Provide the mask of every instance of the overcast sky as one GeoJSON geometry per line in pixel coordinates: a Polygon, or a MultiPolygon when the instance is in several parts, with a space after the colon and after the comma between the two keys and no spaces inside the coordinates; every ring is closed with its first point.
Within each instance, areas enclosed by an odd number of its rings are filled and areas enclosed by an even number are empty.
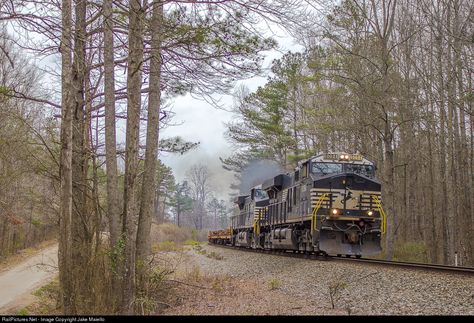
{"type": "MultiPolygon", "coordinates": [[[[225,140],[224,135],[226,129],[224,123],[230,121],[235,116],[230,112],[215,108],[205,101],[192,98],[190,95],[174,98],[170,103],[171,109],[175,114],[171,122],[179,125],[166,128],[160,132],[160,139],[176,136],[181,136],[185,141],[200,142],[199,146],[183,155],[166,153],[160,153],[159,158],[168,166],[172,168],[176,181],[181,182],[185,179],[185,173],[192,165],[200,163],[207,165],[211,174],[211,188],[216,194],[217,198],[227,200],[230,192],[229,186],[235,180],[233,174],[223,169],[219,157],[225,158],[231,155],[231,144],[225,140]]],[[[272,31],[268,30],[265,36],[274,38],[278,43],[278,50],[266,51],[263,66],[263,71],[269,71],[273,60],[279,58],[288,51],[297,52],[303,50],[302,46],[296,44],[292,37],[277,26],[272,25],[272,31]]],[[[268,72],[261,76],[237,82],[236,86],[245,85],[252,92],[266,83],[268,72]]],[[[60,65],[60,56],[50,56],[45,59],[38,60],[32,57],[38,67],[58,69],[60,65]]],[[[125,144],[125,120],[118,120],[117,138],[119,144],[125,144]]],[[[233,106],[233,96],[216,96],[228,111],[233,106]]],[[[45,76],[46,84],[57,84],[57,76],[49,79],[45,76]]]]}
{"type": "MultiPolygon", "coordinates": [[[[231,146],[224,137],[225,129],[224,122],[230,121],[233,117],[233,113],[212,107],[209,103],[201,100],[194,99],[189,95],[173,99],[172,110],[175,114],[172,122],[182,124],[164,129],[160,134],[161,139],[178,135],[187,141],[200,142],[199,147],[182,155],[176,154],[162,153],[159,157],[166,165],[172,168],[177,181],[181,182],[185,177],[186,170],[194,164],[201,163],[206,164],[212,174],[211,185],[219,199],[228,199],[229,187],[234,179],[232,174],[222,168],[219,157],[227,158],[231,153],[231,146]]],[[[289,50],[293,52],[301,51],[302,47],[298,46],[291,37],[280,32],[274,37],[279,42],[279,50],[267,51],[263,67],[267,70],[271,65],[272,60],[280,57],[289,50]]],[[[266,83],[267,75],[241,81],[237,84],[243,84],[253,91],[266,83]]],[[[230,95],[222,97],[221,101],[228,110],[233,104],[233,99],[230,95]]]]}

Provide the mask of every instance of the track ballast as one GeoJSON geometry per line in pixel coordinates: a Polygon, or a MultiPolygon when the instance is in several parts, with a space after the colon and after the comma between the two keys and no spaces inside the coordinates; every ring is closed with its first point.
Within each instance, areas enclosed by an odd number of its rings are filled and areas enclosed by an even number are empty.
{"type": "Polygon", "coordinates": [[[243,251],[261,253],[289,257],[314,260],[327,261],[350,261],[360,263],[375,265],[380,265],[389,266],[412,269],[418,269],[438,271],[449,272],[449,273],[460,274],[474,275],[474,267],[465,267],[444,265],[420,263],[384,260],[368,258],[356,258],[340,257],[311,253],[307,253],[290,251],[278,250],[256,249],[209,243],[209,245],[243,251]]]}

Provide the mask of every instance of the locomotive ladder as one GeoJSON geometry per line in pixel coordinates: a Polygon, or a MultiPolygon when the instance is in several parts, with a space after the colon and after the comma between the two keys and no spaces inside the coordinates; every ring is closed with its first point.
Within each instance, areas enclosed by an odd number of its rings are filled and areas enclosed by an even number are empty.
{"type": "Polygon", "coordinates": [[[321,206],[328,193],[325,193],[321,195],[317,202],[312,214],[311,223],[311,231],[316,231],[317,227],[317,217],[316,219],[317,212],[321,206]]]}
{"type": "Polygon", "coordinates": [[[385,235],[387,223],[386,225],[387,218],[385,213],[381,204],[381,202],[377,195],[372,195],[375,201],[379,212],[382,218],[381,223],[381,229],[383,235],[384,233],[385,235]]]}
{"type": "Polygon", "coordinates": [[[262,217],[262,210],[260,209],[259,211],[258,218],[254,220],[253,228],[254,232],[257,236],[260,234],[260,221],[262,217]]]}

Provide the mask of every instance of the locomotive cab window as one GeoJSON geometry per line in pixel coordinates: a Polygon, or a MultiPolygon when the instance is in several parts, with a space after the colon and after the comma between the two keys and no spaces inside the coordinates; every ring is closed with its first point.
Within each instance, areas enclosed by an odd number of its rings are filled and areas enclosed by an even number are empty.
{"type": "Polygon", "coordinates": [[[268,197],[268,195],[266,191],[261,189],[256,189],[255,192],[255,199],[258,200],[267,199],[268,197]]]}
{"type": "Polygon", "coordinates": [[[330,174],[342,173],[343,167],[343,165],[339,163],[326,163],[318,162],[312,164],[312,173],[321,176],[325,175],[330,174]]]}
{"type": "Polygon", "coordinates": [[[371,165],[366,165],[350,164],[346,164],[345,166],[344,164],[345,172],[348,172],[360,174],[370,178],[373,178],[375,175],[375,171],[373,166],[371,165]]]}

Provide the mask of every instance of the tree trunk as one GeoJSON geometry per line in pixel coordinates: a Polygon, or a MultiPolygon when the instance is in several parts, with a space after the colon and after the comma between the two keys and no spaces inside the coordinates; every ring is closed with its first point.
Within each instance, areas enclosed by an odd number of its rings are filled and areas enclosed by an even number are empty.
{"type": "Polygon", "coordinates": [[[143,62],[143,9],[141,0],[131,0],[129,10],[129,44],[127,83],[127,115],[126,138],[125,165],[124,202],[123,227],[122,231],[124,239],[124,259],[122,295],[122,314],[134,314],[134,309],[133,305],[135,296],[135,245],[136,223],[138,216],[138,203],[137,198],[138,190],[137,186],[138,160],[140,111],[141,105],[141,77],[142,73],[141,69],[143,62]]]}
{"type": "Polygon", "coordinates": [[[438,236],[440,241],[442,241],[442,262],[447,265],[448,261],[448,245],[449,235],[447,219],[448,215],[448,195],[446,167],[446,136],[445,127],[446,121],[445,98],[445,88],[443,70],[443,26],[441,20],[441,16],[438,12],[437,18],[437,34],[436,36],[437,40],[436,44],[437,54],[437,87],[439,95],[438,99],[439,103],[440,125],[439,138],[440,156],[439,154],[440,166],[441,195],[440,202],[440,209],[439,209],[441,220],[441,230],[438,236]]]}
{"type": "Polygon", "coordinates": [[[61,74],[61,103],[62,107],[61,116],[61,128],[60,175],[60,230],[58,258],[59,260],[59,276],[62,311],[64,315],[70,315],[75,313],[72,280],[71,232],[72,210],[72,128],[71,83],[72,68],[71,51],[71,0],[62,0],[62,21],[61,52],[62,61],[61,74]]]}
{"type": "Polygon", "coordinates": [[[163,7],[160,0],[159,1],[153,1],[153,11],[150,31],[152,35],[151,39],[150,62],[150,71],[149,92],[147,124],[146,147],[144,171],[142,184],[140,212],[137,232],[136,253],[136,268],[139,287],[143,284],[144,273],[142,269],[145,264],[146,259],[150,252],[150,233],[152,217],[155,212],[154,198],[156,189],[156,163],[158,147],[159,131],[159,115],[161,100],[160,78],[161,76],[161,30],[163,11],[163,7]]]}
{"type": "MultiPolygon", "coordinates": [[[[118,182],[116,139],[115,100],[114,45],[113,34],[113,11],[112,0],[104,0],[103,6],[104,24],[104,83],[105,105],[105,140],[107,188],[107,215],[109,227],[109,246],[115,256],[112,260],[114,268],[120,268],[124,265],[120,262],[124,254],[116,255],[120,251],[118,245],[120,237],[120,227],[122,212],[122,205],[120,204],[118,182]]],[[[111,302],[114,309],[121,303],[121,278],[118,272],[112,273],[112,294],[114,299],[111,302]]]]}
{"type": "Polygon", "coordinates": [[[454,1],[454,7],[455,11],[454,18],[454,58],[455,66],[453,70],[456,74],[457,87],[460,98],[455,102],[459,102],[459,130],[455,131],[457,146],[457,159],[459,176],[463,176],[463,172],[467,175],[464,180],[459,181],[461,190],[460,195],[458,195],[460,208],[460,226],[462,243],[461,250],[463,254],[462,256],[467,262],[465,265],[473,263],[472,255],[474,248],[471,237],[472,228],[470,219],[472,210],[471,197],[473,195],[472,182],[472,174],[469,173],[468,148],[468,142],[466,134],[465,113],[464,101],[462,97],[464,93],[462,62],[461,58],[462,48],[461,40],[462,34],[460,23],[460,5],[458,1],[454,1]]]}
{"type": "Polygon", "coordinates": [[[86,157],[85,140],[85,131],[87,127],[85,124],[85,101],[84,97],[85,89],[85,49],[86,27],[86,0],[77,0],[75,8],[75,22],[73,66],[72,84],[73,98],[73,108],[72,125],[73,129],[72,140],[73,144],[72,159],[73,210],[71,231],[72,233],[72,257],[74,293],[76,293],[76,310],[80,310],[81,305],[85,303],[90,295],[90,282],[87,278],[86,273],[90,257],[91,242],[90,227],[90,216],[87,209],[88,184],[87,179],[88,161],[86,157]]]}
{"type": "MultiPolygon", "coordinates": [[[[105,109],[105,139],[106,161],[107,191],[107,215],[109,227],[109,245],[114,255],[120,251],[118,247],[118,242],[120,238],[120,228],[122,208],[120,204],[118,182],[116,139],[115,100],[114,62],[113,15],[112,4],[113,0],[104,0],[103,6],[104,24],[104,75],[105,109]]],[[[121,277],[116,273],[112,273],[112,282],[113,298],[112,303],[114,308],[120,304],[121,300],[121,277]]],[[[123,255],[120,255],[113,258],[113,267],[120,268],[124,265],[119,263],[123,255]]]]}
{"type": "Polygon", "coordinates": [[[395,227],[397,222],[394,205],[394,160],[392,144],[391,126],[387,114],[385,122],[385,131],[383,140],[384,144],[384,173],[385,181],[383,189],[385,193],[384,196],[384,203],[388,217],[387,221],[386,244],[386,259],[391,260],[394,254],[395,232],[395,227]]]}
{"type": "Polygon", "coordinates": [[[109,224],[110,240],[110,244],[111,248],[115,248],[119,239],[120,231],[119,225],[121,214],[121,209],[119,197],[117,163],[116,138],[115,105],[114,56],[113,26],[112,5],[112,0],[104,0],[103,7],[103,13],[105,22],[104,29],[104,64],[105,108],[105,139],[107,182],[107,212],[109,224]]]}
{"type": "MultiPolygon", "coordinates": [[[[452,42],[450,36],[447,34],[447,62],[448,66],[447,71],[448,78],[446,83],[447,97],[447,148],[448,165],[447,163],[448,183],[448,191],[455,194],[448,194],[448,221],[447,225],[448,235],[448,264],[454,265],[454,255],[457,250],[455,232],[457,230],[458,210],[458,201],[455,201],[459,195],[457,181],[455,149],[455,121],[454,108],[455,92],[454,83],[455,81],[452,69],[453,68],[452,59],[452,42]]],[[[447,17],[446,26],[449,34],[451,31],[451,4],[448,2],[446,17],[447,17]]]]}

